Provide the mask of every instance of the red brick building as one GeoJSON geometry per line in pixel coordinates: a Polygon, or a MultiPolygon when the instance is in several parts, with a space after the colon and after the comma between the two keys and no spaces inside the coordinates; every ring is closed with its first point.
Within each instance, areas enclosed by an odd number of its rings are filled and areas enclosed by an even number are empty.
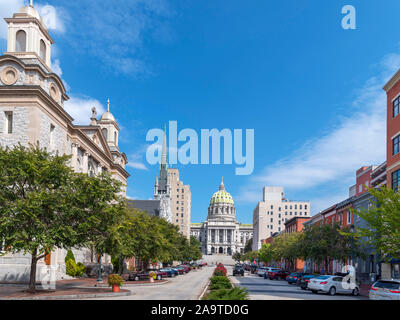
{"type": "Polygon", "coordinates": [[[398,189],[400,168],[400,80],[400,69],[389,81],[384,88],[387,94],[387,182],[388,186],[394,189],[398,189]]]}
{"type": "MultiPolygon", "coordinates": [[[[289,234],[301,232],[303,231],[304,227],[303,223],[311,219],[309,218],[311,217],[295,217],[285,222],[285,233],[289,234]]],[[[303,272],[305,264],[303,260],[299,259],[297,259],[294,265],[289,264],[289,262],[285,260],[285,265],[287,270],[294,271],[303,272]]]]}

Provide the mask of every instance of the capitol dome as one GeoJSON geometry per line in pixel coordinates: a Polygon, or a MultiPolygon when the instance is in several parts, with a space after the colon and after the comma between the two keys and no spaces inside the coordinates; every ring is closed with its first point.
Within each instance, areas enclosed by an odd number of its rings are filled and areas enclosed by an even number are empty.
{"type": "Polygon", "coordinates": [[[223,203],[232,204],[233,206],[234,202],[233,199],[230,193],[228,193],[225,189],[223,182],[222,182],[220,186],[220,190],[213,194],[213,195],[210,201],[210,204],[223,203]]]}
{"type": "Polygon", "coordinates": [[[220,183],[219,191],[215,192],[211,198],[209,207],[208,211],[208,215],[209,219],[214,219],[214,218],[226,220],[235,220],[235,211],[234,202],[233,198],[230,193],[226,191],[222,180],[221,185],[220,183]]]}

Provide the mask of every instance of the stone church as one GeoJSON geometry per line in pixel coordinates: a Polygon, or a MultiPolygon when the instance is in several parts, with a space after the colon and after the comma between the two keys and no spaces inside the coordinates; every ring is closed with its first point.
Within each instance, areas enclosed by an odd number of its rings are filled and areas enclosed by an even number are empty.
{"type": "Polygon", "coordinates": [[[191,236],[195,237],[201,242],[203,255],[213,255],[217,254],[230,256],[237,252],[244,253],[244,248],[248,240],[252,238],[253,234],[253,226],[250,224],[240,224],[236,218],[236,210],[233,198],[230,193],[226,191],[223,181],[222,181],[218,191],[214,193],[210,200],[208,211],[208,216],[206,221],[202,223],[191,223],[191,236]]]}
{"type": "MultiPolygon", "coordinates": [[[[116,179],[124,184],[126,194],[126,186],[129,175],[125,168],[127,161],[127,156],[118,148],[118,142],[120,129],[113,115],[110,111],[110,104],[108,100],[108,110],[98,118],[96,110],[92,108],[92,117],[88,121],[88,125],[73,125],[73,119],[64,108],[64,104],[69,98],[62,80],[51,69],[51,52],[53,40],[46,26],[36,9],[31,5],[22,8],[10,18],[5,19],[8,25],[8,41],[7,52],[0,59],[0,145],[4,147],[20,143],[24,145],[39,143],[40,147],[46,148],[51,151],[72,155],[71,165],[75,171],[95,175],[107,170],[116,179]]],[[[7,255],[0,257],[0,281],[25,281],[29,278],[30,262],[30,256],[22,255],[7,255]]],[[[38,280],[44,266],[52,266],[57,269],[57,279],[62,278],[65,272],[64,258],[67,253],[63,250],[56,250],[38,265],[38,280]]],[[[89,263],[94,262],[94,253],[89,250],[74,250],[77,262],[89,263]]],[[[108,263],[110,257],[105,257],[103,262],[108,263]]]]}

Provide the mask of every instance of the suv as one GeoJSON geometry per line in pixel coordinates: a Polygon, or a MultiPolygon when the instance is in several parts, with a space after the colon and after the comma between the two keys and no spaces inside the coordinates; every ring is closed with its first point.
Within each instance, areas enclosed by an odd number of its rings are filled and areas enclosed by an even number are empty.
{"type": "Polygon", "coordinates": [[[244,270],[242,266],[238,265],[233,269],[233,276],[238,275],[244,276],[244,270]]]}
{"type": "Polygon", "coordinates": [[[400,300],[400,280],[392,279],[388,280],[380,280],[375,282],[371,287],[369,293],[369,299],[374,300],[400,300]]]}
{"type": "Polygon", "coordinates": [[[267,268],[265,267],[261,267],[259,268],[258,268],[256,272],[258,276],[262,277],[266,274],[267,270],[267,268]]]}
{"type": "Polygon", "coordinates": [[[286,280],[286,279],[289,274],[289,272],[282,270],[273,270],[268,272],[268,278],[271,280],[282,280],[280,279],[286,280]]]}

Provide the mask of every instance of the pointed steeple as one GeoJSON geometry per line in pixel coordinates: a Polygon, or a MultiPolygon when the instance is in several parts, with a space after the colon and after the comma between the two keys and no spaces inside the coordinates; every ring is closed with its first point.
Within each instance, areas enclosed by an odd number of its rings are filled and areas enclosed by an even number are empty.
{"type": "Polygon", "coordinates": [[[166,130],[166,126],[165,124],[164,133],[163,145],[162,150],[161,165],[166,165],[166,168],[168,168],[167,155],[167,139],[166,130]]]}

